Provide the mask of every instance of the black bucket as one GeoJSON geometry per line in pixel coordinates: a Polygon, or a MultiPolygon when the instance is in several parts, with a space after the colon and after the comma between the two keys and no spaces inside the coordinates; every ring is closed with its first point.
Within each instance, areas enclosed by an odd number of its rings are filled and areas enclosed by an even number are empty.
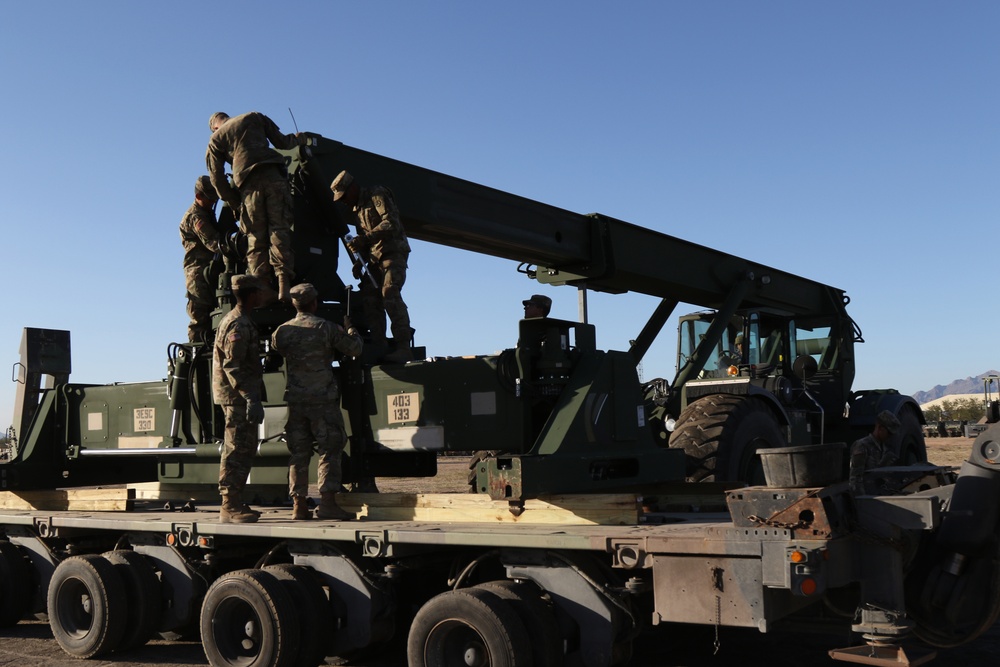
{"type": "Polygon", "coordinates": [[[767,487],[788,488],[823,487],[843,480],[843,472],[845,443],[824,443],[826,444],[764,449],[757,450],[762,462],[767,487]]]}

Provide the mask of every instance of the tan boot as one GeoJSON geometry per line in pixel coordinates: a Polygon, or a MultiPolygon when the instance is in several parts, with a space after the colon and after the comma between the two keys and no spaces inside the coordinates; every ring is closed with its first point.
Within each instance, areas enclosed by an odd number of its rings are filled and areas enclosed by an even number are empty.
{"type": "Polygon", "coordinates": [[[240,497],[231,494],[228,496],[224,496],[222,505],[220,509],[220,523],[253,523],[259,520],[260,512],[253,510],[248,506],[242,503],[240,497]]]}
{"type": "Polygon", "coordinates": [[[278,276],[278,286],[277,299],[282,302],[286,303],[290,303],[290,280],[284,277],[278,276]]]}
{"type": "Polygon", "coordinates": [[[324,520],[352,520],[356,518],[355,514],[347,511],[340,507],[336,501],[335,494],[325,492],[321,494],[321,501],[316,513],[316,518],[324,520]]]}
{"type": "Polygon", "coordinates": [[[308,505],[308,498],[296,496],[293,499],[293,503],[292,520],[307,520],[312,518],[308,505]]]}

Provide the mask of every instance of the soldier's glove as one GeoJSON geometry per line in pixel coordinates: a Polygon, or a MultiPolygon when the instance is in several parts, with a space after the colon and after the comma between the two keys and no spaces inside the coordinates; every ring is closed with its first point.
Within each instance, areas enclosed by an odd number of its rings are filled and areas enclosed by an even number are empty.
{"type": "Polygon", "coordinates": [[[260,400],[252,397],[247,403],[247,421],[252,424],[257,425],[263,423],[265,414],[264,412],[264,408],[260,400]]]}
{"type": "Polygon", "coordinates": [[[352,269],[352,273],[355,279],[360,280],[363,274],[363,263],[359,260],[354,262],[352,269]]]}

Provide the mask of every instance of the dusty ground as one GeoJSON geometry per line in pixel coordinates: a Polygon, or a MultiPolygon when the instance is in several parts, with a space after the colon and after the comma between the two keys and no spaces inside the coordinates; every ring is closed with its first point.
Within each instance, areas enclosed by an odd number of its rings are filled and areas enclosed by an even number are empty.
{"type": "MultiPolygon", "coordinates": [[[[856,643],[853,638],[822,635],[772,633],[763,635],[751,630],[722,628],[719,635],[720,645],[718,653],[713,654],[714,629],[672,625],[637,642],[632,664],[638,667],[801,667],[805,665],[844,664],[832,662],[827,656],[827,650],[856,643]]],[[[46,623],[32,620],[0,631],[0,666],[36,665],[40,667],[81,667],[83,663],[66,655],[55,642],[46,623]]],[[[184,665],[207,665],[199,643],[155,641],[136,651],[87,662],[88,667],[168,667],[184,665]]],[[[466,459],[442,459],[439,475],[432,484],[429,480],[378,480],[383,492],[435,492],[460,491],[465,488],[467,467],[466,459]]],[[[993,667],[1000,659],[1000,624],[979,639],[965,646],[941,652],[933,665],[972,667],[993,667]]],[[[932,462],[941,465],[960,465],[967,456],[973,440],[964,438],[928,439],[928,456],[932,462]]],[[[391,653],[366,662],[363,667],[396,667],[406,662],[398,652],[391,653]]]]}

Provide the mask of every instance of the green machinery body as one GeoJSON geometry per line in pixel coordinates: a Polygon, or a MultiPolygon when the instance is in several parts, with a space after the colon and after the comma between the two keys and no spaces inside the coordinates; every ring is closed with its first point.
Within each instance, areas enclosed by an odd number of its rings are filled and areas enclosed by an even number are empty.
{"type": "MultiPolygon", "coordinates": [[[[592,324],[549,319],[521,320],[518,345],[498,355],[442,358],[392,365],[378,363],[386,349],[368,344],[360,360],[340,359],[337,369],[349,442],[345,458],[345,481],[435,474],[437,454],[451,451],[476,452],[474,489],[514,502],[542,494],[639,489],[692,477],[692,450],[678,438],[685,424],[703,427],[690,415],[707,400],[726,403],[733,416],[722,430],[737,430],[736,417],[765,412],[780,436],[710,444],[712,451],[780,446],[859,436],[870,428],[879,409],[910,410],[922,420],[915,402],[892,391],[853,392],[854,343],[860,341],[841,290],[607,216],[578,214],[374,154],[312,134],[309,145],[284,153],[294,197],[296,281],[315,284],[323,302],[320,314],[338,323],[346,313],[365,332],[364,314],[337,273],[340,239],[349,229],[327,186],[340,169],[348,169],[359,182],[390,187],[409,237],[517,261],[537,282],[612,293],[635,291],[661,299],[626,351],[598,351],[592,324]],[[711,310],[680,322],[692,328],[679,353],[676,378],[642,384],[635,369],[679,303],[693,303],[711,310]],[[782,330],[780,361],[769,366],[744,356],[735,361],[736,375],[713,376],[713,366],[738,331],[763,343],[770,331],[782,330]],[[805,330],[823,331],[827,347],[817,351],[801,334],[805,330]],[[804,355],[818,363],[795,363],[804,355]]],[[[19,489],[148,481],[170,484],[216,484],[223,431],[221,409],[211,401],[211,349],[198,344],[172,344],[168,350],[167,380],[102,386],[69,383],[69,332],[25,329],[12,446],[0,464],[0,486],[19,489]]],[[[287,449],[281,437],[285,421],[284,372],[280,358],[270,352],[264,357],[265,417],[250,484],[286,484],[287,449]]],[[[230,249],[208,271],[217,289],[216,326],[233,304],[228,278],[246,269],[233,216],[223,207],[219,225],[230,249]]],[[[264,340],[295,312],[278,303],[252,313],[264,340]]],[[[746,469],[727,472],[715,465],[716,481],[744,476],[746,469]]]]}

